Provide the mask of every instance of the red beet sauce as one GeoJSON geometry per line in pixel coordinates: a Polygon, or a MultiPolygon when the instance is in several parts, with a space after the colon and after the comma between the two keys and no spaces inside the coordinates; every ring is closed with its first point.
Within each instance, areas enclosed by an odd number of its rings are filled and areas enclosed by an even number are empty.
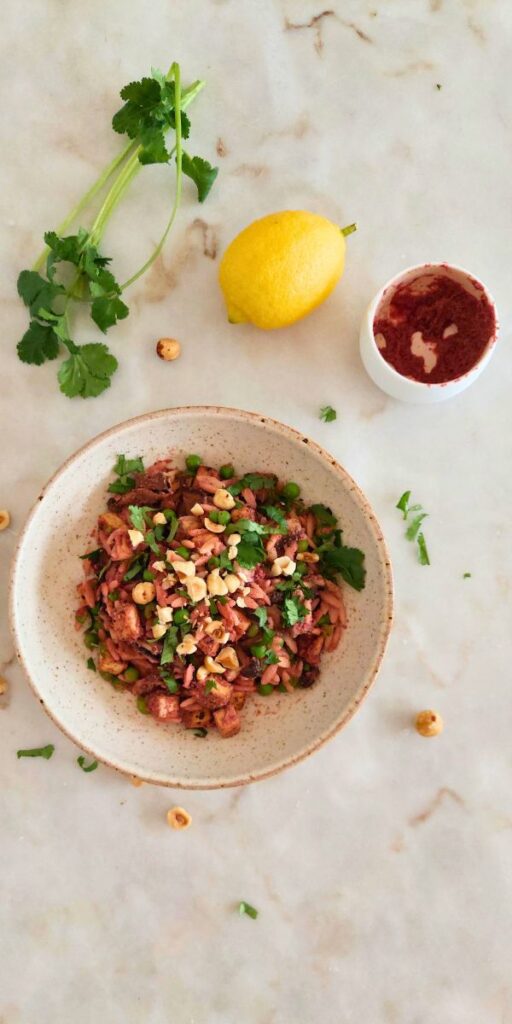
{"type": "Polygon", "coordinates": [[[385,293],[376,311],[373,328],[376,342],[383,357],[399,374],[424,383],[439,384],[458,378],[472,369],[479,360],[496,330],[496,321],[494,309],[483,289],[476,281],[472,281],[473,291],[468,291],[462,284],[445,274],[420,273],[417,277],[389,289],[389,293],[385,293]]]}

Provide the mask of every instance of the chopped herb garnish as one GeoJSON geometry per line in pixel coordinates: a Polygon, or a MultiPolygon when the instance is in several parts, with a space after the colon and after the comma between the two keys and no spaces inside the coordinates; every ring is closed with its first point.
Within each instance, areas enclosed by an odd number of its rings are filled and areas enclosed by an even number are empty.
{"type": "Polygon", "coordinates": [[[154,574],[151,570],[145,569],[143,571],[142,577],[143,581],[148,582],[153,582],[155,579],[155,572],[154,574]]]}
{"type": "Polygon", "coordinates": [[[255,657],[262,660],[267,652],[267,648],[265,644],[257,644],[250,647],[251,654],[255,657]]]}
{"type": "Polygon", "coordinates": [[[138,457],[131,459],[127,459],[124,454],[120,454],[112,471],[117,474],[118,480],[111,483],[107,490],[112,493],[122,494],[126,493],[135,487],[135,480],[131,473],[144,473],[144,464],[142,458],[138,457]]]}
{"type": "Polygon", "coordinates": [[[342,542],[340,530],[335,530],[317,549],[320,559],[318,565],[321,573],[329,579],[333,579],[338,573],[350,586],[359,591],[364,589],[366,572],[364,565],[364,553],[359,549],[346,547],[342,542]]]}
{"type": "Polygon", "coordinates": [[[337,524],[337,519],[333,514],[330,508],[320,503],[318,503],[311,506],[309,510],[312,512],[315,517],[316,521],[319,526],[330,526],[335,527],[337,524]]]}
{"type": "Polygon", "coordinates": [[[467,572],[466,571],[463,575],[463,579],[471,578],[472,574],[473,573],[467,572]]]}
{"type": "Polygon", "coordinates": [[[274,665],[279,663],[279,658],[275,652],[271,649],[266,651],[266,653],[264,657],[264,661],[266,665],[274,665]]]}
{"type": "Polygon", "coordinates": [[[215,679],[209,679],[206,681],[205,688],[205,693],[209,693],[210,692],[217,687],[217,683],[215,679]]]}
{"type": "Polygon", "coordinates": [[[321,408],[320,413],[320,418],[326,423],[334,421],[337,417],[337,413],[335,409],[328,405],[321,408]]]}
{"type": "Polygon", "coordinates": [[[108,595],[108,600],[112,602],[114,602],[119,599],[120,595],[120,591],[117,589],[112,590],[108,595]]]}
{"type": "Polygon", "coordinates": [[[89,657],[87,660],[86,664],[88,669],[95,672],[97,671],[95,663],[93,658],[89,657]]]}
{"type": "Polygon", "coordinates": [[[303,619],[307,616],[307,609],[301,601],[295,597],[286,597],[283,603],[283,621],[286,626],[291,627],[303,619]]]}
{"type": "Polygon", "coordinates": [[[224,569],[232,569],[232,562],[229,557],[227,550],[221,552],[220,556],[212,556],[208,561],[208,568],[211,570],[215,568],[224,569]]]}
{"type": "Polygon", "coordinates": [[[168,673],[160,669],[160,675],[167,688],[170,693],[175,694],[179,689],[179,685],[176,679],[168,673]]]}
{"type": "Polygon", "coordinates": [[[254,615],[257,620],[260,627],[264,627],[267,623],[268,615],[267,608],[263,606],[264,607],[257,607],[254,611],[254,615]]]}
{"type": "Polygon", "coordinates": [[[137,699],[136,704],[138,711],[142,714],[149,714],[149,710],[147,704],[146,698],[140,695],[137,699]]]}
{"type": "Polygon", "coordinates": [[[178,629],[174,626],[170,626],[165,634],[160,662],[161,666],[173,661],[178,641],[178,629]]]}
{"type": "Polygon", "coordinates": [[[419,561],[421,565],[430,565],[430,560],[424,536],[422,532],[420,532],[417,537],[418,551],[418,555],[419,561]]]}
{"type": "Polygon", "coordinates": [[[141,572],[145,570],[149,558],[148,554],[142,554],[137,556],[131,564],[124,576],[124,581],[128,581],[132,579],[141,572]]]}
{"type": "Polygon", "coordinates": [[[208,730],[204,727],[200,727],[194,730],[194,735],[197,737],[201,738],[205,738],[208,734],[208,730]]]}
{"type": "Polygon", "coordinates": [[[254,491],[267,490],[274,490],[276,485],[277,479],[274,475],[266,475],[248,473],[236,483],[231,485],[226,489],[234,496],[240,494],[243,490],[247,488],[254,491]]]}
{"type": "Polygon", "coordinates": [[[130,520],[134,528],[143,533],[145,532],[146,522],[145,510],[144,507],[129,505],[130,520]]]}
{"type": "Polygon", "coordinates": [[[251,905],[245,901],[241,901],[238,906],[238,911],[241,916],[246,915],[255,920],[258,916],[258,911],[251,905]]]}
{"type": "Polygon", "coordinates": [[[161,552],[157,542],[156,533],[157,528],[154,530],[149,530],[146,535],[145,540],[148,545],[155,555],[160,556],[161,552]]]}
{"type": "Polygon", "coordinates": [[[264,506],[264,511],[267,516],[275,521],[279,525],[281,532],[285,534],[288,532],[288,528],[285,516],[282,510],[272,505],[264,506]]]}
{"type": "Polygon", "coordinates": [[[22,749],[17,751],[17,758],[28,757],[41,757],[47,760],[51,758],[54,752],[55,748],[53,744],[49,744],[41,748],[22,749]]]}
{"type": "Polygon", "coordinates": [[[103,549],[99,548],[92,551],[88,552],[81,556],[79,556],[81,560],[88,560],[94,563],[100,558],[103,553],[103,549]]]}
{"type": "Polygon", "coordinates": [[[405,533],[406,539],[412,542],[417,541],[417,546],[418,560],[421,565],[430,565],[430,561],[425,539],[421,527],[424,520],[428,515],[419,504],[410,505],[411,490],[409,490],[403,493],[396,505],[396,507],[402,512],[404,520],[408,521],[408,525],[405,533]],[[411,520],[407,518],[417,512],[411,520]]]}
{"type": "Polygon", "coordinates": [[[266,558],[266,553],[263,547],[260,537],[255,533],[246,533],[239,544],[237,551],[237,560],[239,565],[244,568],[252,568],[259,564],[264,562],[266,558]]]}
{"type": "Polygon", "coordinates": [[[98,761],[94,760],[87,765],[86,762],[85,757],[81,755],[77,759],[78,764],[85,773],[89,773],[97,769],[98,765],[98,761]]]}

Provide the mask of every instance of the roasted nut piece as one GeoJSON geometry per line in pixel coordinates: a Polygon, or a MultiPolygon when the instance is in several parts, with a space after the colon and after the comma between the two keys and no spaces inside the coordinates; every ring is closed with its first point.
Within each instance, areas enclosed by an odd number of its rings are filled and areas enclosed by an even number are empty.
{"type": "Polygon", "coordinates": [[[225,510],[231,510],[235,505],[235,499],[226,489],[222,488],[216,491],[213,497],[213,503],[218,509],[225,510]]]}
{"type": "Polygon", "coordinates": [[[180,807],[175,807],[167,812],[167,823],[173,828],[177,830],[183,830],[189,827],[192,822],[192,817],[187,811],[180,807]]]}
{"type": "Polygon", "coordinates": [[[157,342],[156,349],[157,353],[160,358],[166,361],[172,361],[179,357],[181,350],[181,345],[176,339],[170,338],[162,338],[157,342]]]}
{"type": "Polygon", "coordinates": [[[155,598],[155,588],[153,582],[140,582],[132,589],[132,598],[135,603],[141,605],[149,604],[155,598]]]}
{"type": "Polygon", "coordinates": [[[10,522],[10,513],[5,509],[0,509],[0,531],[4,530],[9,526],[10,522]]]}
{"type": "Polygon", "coordinates": [[[444,725],[441,715],[435,711],[429,709],[419,712],[416,718],[415,726],[418,733],[425,737],[434,737],[442,732],[444,725]]]}

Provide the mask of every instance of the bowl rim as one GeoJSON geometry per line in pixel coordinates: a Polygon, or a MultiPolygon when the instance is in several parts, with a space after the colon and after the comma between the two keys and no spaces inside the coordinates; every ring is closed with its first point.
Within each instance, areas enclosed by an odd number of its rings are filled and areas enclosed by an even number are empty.
{"type": "Polygon", "coordinates": [[[304,443],[334,470],[336,474],[357,496],[367,521],[371,524],[375,540],[380,553],[383,572],[385,608],[378,638],[376,655],[360,689],[350,702],[341,718],[295,755],[284,758],[267,769],[248,772],[240,777],[197,782],[180,779],[164,779],[138,772],[136,777],[143,782],[168,788],[203,791],[236,787],[269,778],[303,761],[331,739],[346,726],[367,696],[377,677],[386,651],[394,618],[394,592],[392,566],[388,548],[375,513],[364,493],[352,477],[328,451],[296,429],[263,413],[216,405],[189,405],[161,409],[139,415],[122,421],[96,435],[67,457],[44,485],[30,509],[16,543],[10,569],[8,610],[9,624],[16,655],[33,692],[51,720],[68,739],[83,751],[126,777],[134,777],[133,773],[104,757],[100,757],[66,726],[60,720],[42,697],[30,673],[17,635],[15,623],[15,596],[18,565],[27,533],[43,498],[76,459],[100,445],[105,439],[115,435],[124,428],[172,415],[178,416],[221,413],[233,419],[240,419],[269,426],[289,439],[304,443]]]}
{"type": "Polygon", "coordinates": [[[486,365],[499,339],[500,327],[496,303],[488,288],[479,278],[462,266],[446,261],[428,261],[421,264],[411,265],[400,271],[391,278],[377,291],[367,307],[363,319],[363,326],[366,330],[372,351],[378,358],[380,368],[385,371],[392,380],[400,382],[412,392],[424,391],[439,392],[477,376],[486,365]],[[445,381],[434,382],[420,381],[402,374],[383,357],[375,339],[374,324],[376,311],[386,292],[400,283],[402,279],[413,273],[420,273],[428,269],[451,270],[474,282],[484,293],[493,311],[495,324],[493,334],[489,339],[477,362],[464,373],[445,381]]]}

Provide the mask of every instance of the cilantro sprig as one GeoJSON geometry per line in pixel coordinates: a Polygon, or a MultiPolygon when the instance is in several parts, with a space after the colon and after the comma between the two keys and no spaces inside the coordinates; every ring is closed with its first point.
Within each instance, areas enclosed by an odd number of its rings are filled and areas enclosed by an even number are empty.
{"type": "Polygon", "coordinates": [[[343,543],[342,532],[337,525],[337,518],[328,507],[322,504],[316,504],[310,507],[315,517],[318,533],[314,536],[317,543],[316,551],[320,559],[318,566],[321,573],[329,579],[335,579],[338,574],[351,586],[357,591],[361,591],[365,586],[366,573],[364,553],[360,549],[348,547],[343,543]]]}
{"type": "Polygon", "coordinates": [[[403,518],[407,523],[405,534],[406,539],[411,542],[416,541],[418,560],[421,565],[430,565],[430,558],[425,538],[422,529],[422,524],[424,520],[428,515],[420,504],[410,504],[411,491],[407,490],[400,497],[395,507],[401,511],[403,518]]]}
{"type": "Polygon", "coordinates": [[[23,270],[18,277],[18,293],[29,313],[29,326],[16,348],[21,362],[39,366],[56,359],[66,349],[68,358],[61,362],[57,376],[61,392],[69,398],[78,396],[85,398],[98,396],[109,387],[119,362],[104,343],[93,341],[78,345],[74,339],[69,317],[74,305],[87,305],[92,322],[103,334],[129,315],[129,309],[122,297],[126,289],[148,269],[161,252],[176,217],[181,200],[182,174],[195,182],[199,202],[205,201],[219,170],[200,157],[191,157],[183,150],[182,143],[190,134],[190,120],[184,110],[202,89],[205,82],[197,81],[182,91],[179,65],[174,62],[166,75],[155,69],[150,76],[128,84],[120,91],[124,104],[114,116],[112,126],[117,133],[127,135],[129,141],[122,152],[113,160],[58,228],[44,234],[45,248],[31,269],[23,270]],[[155,163],[169,163],[175,171],[175,197],[169,219],[161,239],[148,259],[126,282],[120,284],[110,269],[111,258],[101,254],[99,247],[107,224],[115,208],[141,167],[155,163]],[[76,234],[66,234],[66,230],[110,181],[110,187],[90,228],[79,227],[76,234]],[[172,131],[174,144],[168,146],[167,137],[172,131]]]}
{"type": "Polygon", "coordinates": [[[337,419],[337,412],[331,405],[327,405],[322,407],[320,411],[320,419],[327,423],[331,422],[337,419]]]}

